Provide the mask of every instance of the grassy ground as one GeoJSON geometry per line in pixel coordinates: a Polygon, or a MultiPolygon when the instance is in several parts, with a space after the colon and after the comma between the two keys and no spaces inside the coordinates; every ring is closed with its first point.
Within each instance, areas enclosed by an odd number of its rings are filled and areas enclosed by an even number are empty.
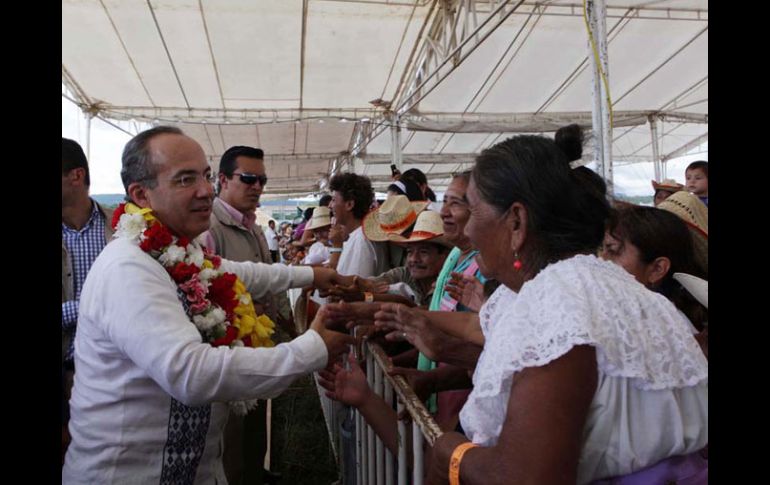
{"type": "MultiPolygon", "coordinates": [[[[282,474],[281,485],[326,485],[334,483],[340,479],[338,467],[329,440],[329,436],[324,419],[316,385],[311,374],[298,379],[278,397],[272,400],[271,470],[282,474]]],[[[285,342],[291,339],[283,329],[278,328],[274,337],[276,342],[285,342]]]]}
{"type": "Polygon", "coordinates": [[[273,399],[272,408],[272,443],[271,470],[281,472],[283,476],[281,484],[304,484],[313,485],[330,484],[339,480],[339,473],[330,444],[315,384],[311,376],[306,376],[299,379],[288,389],[277,398],[273,399]]]}

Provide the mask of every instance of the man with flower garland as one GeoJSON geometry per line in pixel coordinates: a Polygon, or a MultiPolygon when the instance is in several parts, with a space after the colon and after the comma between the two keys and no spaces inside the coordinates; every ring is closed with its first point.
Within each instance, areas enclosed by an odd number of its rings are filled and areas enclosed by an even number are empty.
{"type": "Polygon", "coordinates": [[[113,220],[116,238],[96,259],[82,289],[75,352],[76,373],[71,402],[70,432],[72,436],[62,474],[63,483],[226,483],[221,457],[221,438],[229,407],[248,408],[254,399],[276,396],[300,375],[321,369],[341,355],[354,340],[349,336],[325,329],[323,308],[306,333],[290,342],[270,348],[271,322],[257,317],[250,297],[313,284],[321,288],[353,283],[330,269],[230,262],[205,251],[194,239],[208,229],[213,197],[210,168],[199,144],[174,127],[157,127],[135,136],[125,147],[121,175],[130,203],[121,206],[113,220]]]}
{"type": "Polygon", "coordinates": [[[74,337],[76,329],[80,294],[86,276],[93,262],[112,236],[111,220],[113,212],[102,207],[89,196],[90,176],[87,159],[80,145],[72,139],[62,138],[62,368],[63,381],[62,405],[64,412],[62,419],[62,458],[69,442],[69,436],[67,430],[67,416],[68,402],[74,378],[74,337]]]}
{"type": "MultiPolygon", "coordinates": [[[[233,261],[250,261],[271,264],[273,260],[265,234],[256,222],[256,210],[267,179],[263,153],[261,149],[245,146],[233,146],[226,150],[220,160],[218,177],[219,191],[213,202],[210,228],[200,236],[199,240],[216,254],[233,261]]],[[[225,428],[223,440],[224,451],[223,460],[226,475],[230,485],[262,485],[266,478],[277,478],[276,474],[263,469],[263,460],[267,450],[267,406],[262,402],[244,416],[236,412],[231,412],[225,428]]],[[[288,299],[285,292],[274,296],[269,295],[258,298],[252,294],[258,313],[263,313],[295,337],[288,299]]]]}

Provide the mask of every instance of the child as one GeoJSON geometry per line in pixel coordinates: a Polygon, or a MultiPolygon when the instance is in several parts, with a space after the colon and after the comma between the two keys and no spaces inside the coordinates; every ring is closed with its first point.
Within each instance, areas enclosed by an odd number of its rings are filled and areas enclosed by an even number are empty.
{"type": "Polygon", "coordinates": [[[688,166],[685,173],[687,190],[692,193],[698,196],[701,201],[708,207],[708,162],[704,161],[695,161],[688,166]]]}

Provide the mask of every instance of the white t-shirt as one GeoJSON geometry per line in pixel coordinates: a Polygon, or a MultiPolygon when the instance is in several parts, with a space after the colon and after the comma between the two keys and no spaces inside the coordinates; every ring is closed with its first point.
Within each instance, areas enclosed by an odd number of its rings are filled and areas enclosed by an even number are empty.
{"type": "Polygon", "coordinates": [[[311,245],[305,258],[303,259],[302,264],[311,265],[319,265],[324,263],[329,260],[330,254],[327,246],[325,246],[322,242],[318,241],[311,245]]]}
{"type": "Polygon", "coordinates": [[[490,447],[497,442],[506,415],[514,373],[525,368],[542,366],[563,355],[576,345],[595,346],[599,378],[584,430],[584,439],[578,470],[578,485],[602,478],[624,475],[654,464],[670,456],[683,455],[702,449],[708,442],[708,364],[692,333],[690,323],[667,298],[645,288],[620,266],[591,256],[581,255],[550,265],[522,287],[519,295],[501,285],[480,310],[480,321],[486,342],[473,376],[474,388],[460,414],[463,430],[474,443],[490,447]]]}
{"type": "Polygon", "coordinates": [[[362,227],[359,227],[350,234],[348,238],[343,244],[342,252],[336,268],[337,272],[342,275],[354,275],[367,278],[377,276],[388,269],[386,246],[382,244],[376,245],[367,239],[363,233],[362,227]]]}
{"type": "Polygon", "coordinates": [[[269,227],[264,231],[266,239],[267,239],[268,247],[270,251],[279,251],[279,244],[276,233],[273,229],[269,227]]]}
{"type": "MultiPolygon", "coordinates": [[[[163,267],[131,241],[120,238],[108,244],[94,263],[83,286],[75,347],[76,374],[70,405],[71,415],[69,427],[72,438],[62,472],[63,484],[225,483],[221,457],[222,431],[228,416],[228,401],[272,397],[280,393],[297,377],[325,367],[327,358],[326,348],[320,336],[311,330],[294,340],[272,348],[214,347],[202,341],[200,333],[187,316],[177,295],[177,286],[163,267]]],[[[312,284],[312,268],[222,261],[222,270],[238,274],[252,294],[260,295],[312,284]]]]}

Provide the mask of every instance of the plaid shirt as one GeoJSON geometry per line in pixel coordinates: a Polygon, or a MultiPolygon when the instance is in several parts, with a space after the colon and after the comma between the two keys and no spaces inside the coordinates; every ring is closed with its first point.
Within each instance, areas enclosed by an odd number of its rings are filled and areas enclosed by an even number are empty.
{"type": "Polygon", "coordinates": [[[69,253],[72,262],[74,299],[62,303],[62,329],[73,329],[73,336],[65,357],[65,361],[71,362],[73,358],[74,346],[74,333],[77,322],[80,294],[87,274],[92,264],[106,244],[105,235],[105,220],[98,208],[97,204],[92,201],[92,211],[89,220],[81,230],[75,230],[62,223],[62,240],[69,253]]]}

